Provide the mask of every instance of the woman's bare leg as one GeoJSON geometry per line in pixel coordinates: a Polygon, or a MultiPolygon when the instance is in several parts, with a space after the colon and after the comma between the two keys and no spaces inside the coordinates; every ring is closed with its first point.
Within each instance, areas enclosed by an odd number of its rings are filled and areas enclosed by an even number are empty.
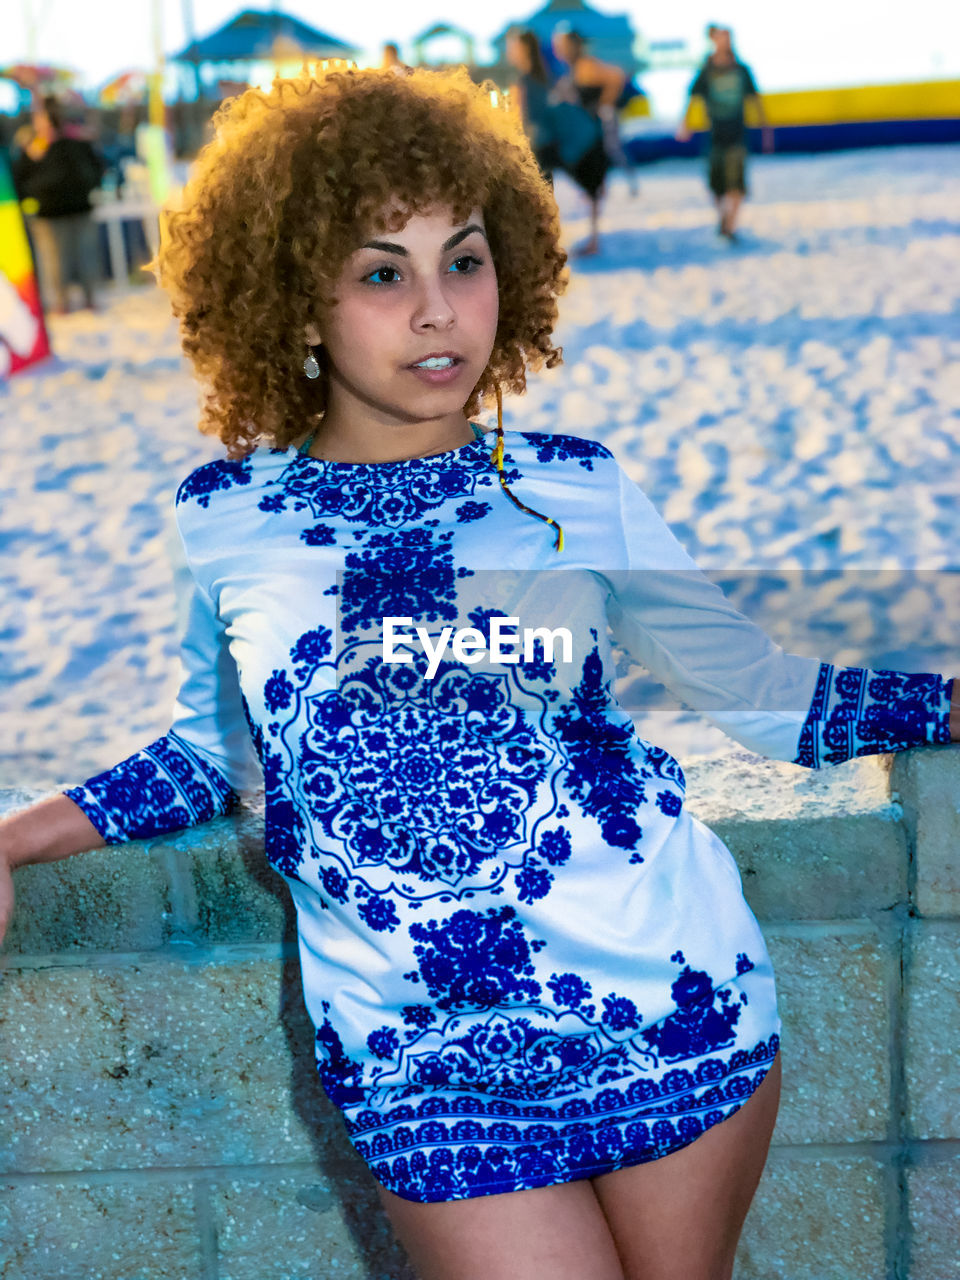
{"type": "Polygon", "coordinates": [[[779,1052],[762,1082],[736,1113],[705,1132],[688,1146],[652,1162],[602,1175],[591,1180],[613,1234],[626,1280],[730,1280],[741,1229],[764,1168],[779,1106],[781,1071],[779,1052]]]}
{"type": "Polygon", "coordinates": [[[596,196],[590,198],[590,236],[587,242],[575,249],[574,254],[579,257],[595,255],[599,250],[599,211],[601,196],[599,192],[596,196]]]}
{"type": "Polygon", "coordinates": [[[431,1204],[408,1201],[380,1186],[380,1199],[396,1234],[422,1280],[623,1280],[623,1273],[611,1233],[589,1179],[540,1188],[431,1204]]]}

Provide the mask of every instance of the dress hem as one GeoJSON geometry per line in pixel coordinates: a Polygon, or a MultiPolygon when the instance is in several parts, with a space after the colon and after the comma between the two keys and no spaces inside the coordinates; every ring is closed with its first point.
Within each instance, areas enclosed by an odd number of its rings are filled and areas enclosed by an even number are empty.
{"type": "Polygon", "coordinates": [[[772,1057],[760,1064],[756,1075],[751,1082],[751,1089],[725,1115],[698,1133],[661,1151],[636,1157],[630,1156],[583,1168],[572,1169],[567,1173],[557,1173],[525,1179],[522,1183],[515,1179],[503,1182],[477,1182],[462,1194],[441,1194],[425,1197],[404,1194],[383,1182],[371,1167],[371,1173],[379,1185],[401,1199],[414,1203],[441,1203],[534,1189],[580,1181],[644,1164],[650,1163],[691,1146],[705,1133],[735,1115],[749,1099],[764,1080],[780,1052],[779,1035],[776,1050],[772,1057]]]}

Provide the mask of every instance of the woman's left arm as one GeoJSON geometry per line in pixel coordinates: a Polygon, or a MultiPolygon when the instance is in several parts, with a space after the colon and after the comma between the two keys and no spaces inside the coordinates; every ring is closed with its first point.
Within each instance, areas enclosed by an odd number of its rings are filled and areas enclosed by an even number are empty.
{"type": "Polygon", "coordinates": [[[843,667],[783,651],[761,628],[735,609],[688,555],[642,491],[619,468],[621,552],[611,555],[624,568],[604,574],[609,584],[608,614],[614,633],[646,668],[678,697],[747,748],[765,756],[815,768],[861,756],[960,739],[960,688],[943,675],[843,667]]]}

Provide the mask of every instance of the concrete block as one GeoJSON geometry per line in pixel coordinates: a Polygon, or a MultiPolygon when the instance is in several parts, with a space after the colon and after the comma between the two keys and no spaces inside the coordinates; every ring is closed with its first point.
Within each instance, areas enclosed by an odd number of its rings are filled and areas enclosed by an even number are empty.
{"type": "Polygon", "coordinates": [[[286,881],[270,866],[264,850],[263,800],[260,794],[247,797],[231,818],[230,830],[178,852],[191,885],[190,891],[196,903],[195,934],[197,940],[209,943],[233,943],[290,940],[297,938],[295,910],[286,881]]]}
{"type": "Polygon", "coordinates": [[[960,916],[960,746],[939,746],[900,754],[895,758],[891,775],[891,786],[900,798],[908,831],[915,849],[916,869],[916,907],[925,916],[960,916]]]}
{"type": "Polygon", "coordinates": [[[880,1162],[868,1156],[800,1158],[789,1153],[772,1151],[743,1228],[733,1280],[880,1280],[888,1275],[885,1249],[886,1171],[880,1162]]]}
{"type": "Polygon", "coordinates": [[[0,1272],[5,1280],[204,1280],[197,1230],[193,1189],[188,1182],[90,1185],[82,1182],[46,1180],[41,1183],[0,1183],[0,1272]]]}
{"type": "Polygon", "coordinates": [[[684,767],[689,801],[702,821],[710,823],[729,819],[793,821],[799,819],[868,814],[890,807],[889,757],[862,757],[839,766],[813,770],[763,757],[733,745],[722,756],[690,760],[684,767]]]}
{"type": "Polygon", "coordinates": [[[774,920],[856,918],[906,900],[908,851],[900,806],[890,800],[887,761],[869,758],[852,761],[837,769],[814,771],[762,758],[741,750],[716,758],[686,765],[688,808],[719,835],[735,858],[742,877],[745,896],[758,918],[774,920]]]}
{"type": "Polygon", "coordinates": [[[15,911],[3,945],[4,953],[37,955],[95,950],[155,950],[171,937],[172,925],[167,875],[160,856],[140,843],[133,843],[101,849],[51,863],[22,866],[14,873],[15,911]]]}
{"type": "Polygon", "coordinates": [[[890,1072],[889,1063],[891,958],[876,926],[866,923],[857,925],[768,927],[764,931],[777,977],[778,1004],[783,1022],[782,1050],[783,1070],[782,1100],[773,1142],[800,1143],[884,1140],[890,1135],[890,1072]]]}
{"type": "Polygon", "coordinates": [[[910,1280],[960,1280],[960,1151],[953,1158],[920,1165],[907,1170],[908,1206],[911,1236],[910,1251],[910,1280]]]}
{"type": "Polygon", "coordinates": [[[7,970],[0,988],[0,1096],[9,1103],[0,1121],[0,1169],[27,1172],[309,1160],[325,1153],[353,1156],[340,1117],[322,1093],[315,1067],[312,1029],[302,1002],[298,963],[255,957],[219,963],[195,964],[161,961],[141,965],[7,970]]]}
{"type": "Polygon", "coordinates": [[[909,1134],[916,1138],[960,1138],[960,924],[917,922],[909,941],[907,956],[906,1042],[905,1059],[909,1134]]]}
{"type": "Polygon", "coordinates": [[[888,807],[882,812],[846,817],[806,818],[795,822],[730,820],[711,825],[730,850],[741,873],[744,896],[760,920],[825,920],[858,918],[907,900],[907,836],[897,814],[888,807]]]}
{"type": "Polygon", "coordinates": [[[417,1280],[402,1248],[395,1240],[376,1193],[374,1180],[367,1174],[337,1174],[329,1177],[316,1172],[302,1178],[240,1179],[214,1184],[211,1190],[218,1248],[218,1280],[383,1280],[417,1280]]]}

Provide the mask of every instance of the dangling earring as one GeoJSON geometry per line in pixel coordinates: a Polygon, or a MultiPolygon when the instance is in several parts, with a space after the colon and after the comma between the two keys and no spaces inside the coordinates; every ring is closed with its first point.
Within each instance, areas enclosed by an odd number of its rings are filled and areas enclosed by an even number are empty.
{"type": "MultiPolygon", "coordinates": [[[[303,369],[308,379],[317,379],[320,375],[320,367],[314,353],[313,347],[310,347],[309,352],[303,363],[303,369]]],[[[323,343],[319,343],[314,345],[320,347],[323,343]]]]}

